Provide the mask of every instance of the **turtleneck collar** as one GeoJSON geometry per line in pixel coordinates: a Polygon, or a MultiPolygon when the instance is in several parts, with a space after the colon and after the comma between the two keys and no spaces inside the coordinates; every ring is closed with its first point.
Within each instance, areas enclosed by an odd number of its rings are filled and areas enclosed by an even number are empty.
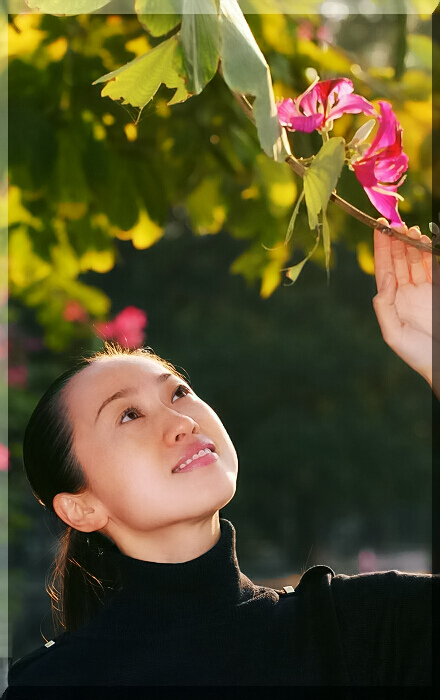
{"type": "Polygon", "coordinates": [[[228,520],[220,519],[221,534],[219,539],[213,547],[197,558],[186,562],[173,564],[150,562],[136,559],[121,553],[117,548],[104,554],[110,558],[110,564],[120,572],[121,588],[110,601],[108,611],[114,622],[119,616],[127,623],[129,617],[131,633],[137,622],[145,624],[146,616],[150,625],[156,621],[161,624],[177,617],[181,621],[201,615],[210,615],[221,610],[230,609],[252,598],[260,590],[240,571],[236,553],[236,535],[234,527],[228,520]]]}

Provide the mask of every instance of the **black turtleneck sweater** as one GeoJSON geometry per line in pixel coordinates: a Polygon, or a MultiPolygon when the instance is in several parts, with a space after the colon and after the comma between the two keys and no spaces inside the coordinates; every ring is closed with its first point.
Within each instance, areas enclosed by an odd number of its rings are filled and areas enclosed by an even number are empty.
{"type": "Polygon", "coordinates": [[[431,589],[433,580],[431,576],[389,572],[352,576],[335,576],[329,567],[313,567],[304,574],[296,590],[287,592],[256,586],[240,571],[235,552],[235,531],[230,522],[221,519],[221,537],[212,549],[192,561],[176,564],[153,563],[133,559],[115,550],[104,555],[114,557],[122,576],[122,586],[99,615],[82,628],[56,638],[50,647],[44,646],[11,666],[5,698],[36,697],[29,686],[37,686],[50,698],[49,687],[95,686],[228,686],[431,685],[431,589]]]}

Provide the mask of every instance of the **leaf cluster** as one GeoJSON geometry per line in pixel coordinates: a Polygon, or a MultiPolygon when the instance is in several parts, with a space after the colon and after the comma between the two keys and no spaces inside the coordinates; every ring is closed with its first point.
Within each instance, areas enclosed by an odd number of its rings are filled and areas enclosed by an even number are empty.
{"type": "MultiPolygon", "coordinates": [[[[427,33],[409,33],[406,50],[413,63],[396,79],[391,50],[386,67],[379,68],[368,60],[374,46],[400,41],[401,26],[391,16],[378,28],[373,44],[370,35],[354,49],[342,46],[368,25],[368,20],[350,19],[330,45],[315,37],[323,21],[317,14],[310,17],[255,14],[234,16],[234,3],[222,2],[222,20],[215,14],[220,6],[213,0],[195,3],[206,12],[181,15],[181,2],[169,0],[169,14],[154,14],[154,2],[137,2],[138,15],[83,15],[68,17],[23,15],[13,18],[21,34],[9,25],[10,157],[10,214],[11,296],[34,308],[50,348],[59,348],[91,331],[63,317],[68,300],[78,300],[91,322],[104,319],[111,310],[111,301],[103,292],[84,283],[81,278],[90,269],[104,274],[122,261],[118,240],[131,240],[136,249],[147,249],[170,230],[175,212],[181,212],[197,235],[216,234],[224,228],[234,237],[248,242],[247,249],[232,263],[231,272],[242,274],[251,285],[258,283],[262,297],[270,296],[283,279],[284,269],[309,253],[316,241],[309,229],[310,218],[301,207],[290,242],[284,244],[293,207],[302,190],[288,166],[265,155],[277,143],[273,118],[267,119],[272,99],[297,95],[307,87],[309,70],[318,71],[322,79],[347,74],[355,81],[355,90],[370,99],[390,99],[404,128],[404,146],[410,157],[410,175],[403,188],[408,208],[403,214],[409,223],[427,220],[430,185],[430,72],[427,33]],[[258,130],[246,119],[229,90],[248,93],[253,104],[258,130]],[[301,23],[312,22],[315,36],[301,39],[301,23]],[[104,97],[95,83],[105,80],[104,97]],[[177,104],[179,99],[198,92],[197,96],[177,104]]],[[[322,203],[317,215],[325,247],[316,249],[313,260],[329,267],[329,227],[334,241],[341,240],[357,251],[362,269],[371,273],[371,234],[322,203]]],[[[355,205],[372,213],[363,191],[342,172],[337,190],[355,205]]],[[[308,158],[319,150],[315,135],[293,134],[294,153],[308,158]]],[[[334,129],[336,141],[352,132],[360,120],[347,114],[334,129]]],[[[308,177],[306,203],[311,201],[313,170],[308,177]]]]}

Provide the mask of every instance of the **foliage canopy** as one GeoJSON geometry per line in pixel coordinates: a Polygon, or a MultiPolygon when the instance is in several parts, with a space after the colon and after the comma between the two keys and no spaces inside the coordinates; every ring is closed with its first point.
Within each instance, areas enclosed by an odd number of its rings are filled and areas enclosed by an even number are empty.
{"type": "MultiPolygon", "coordinates": [[[[16,16],[9,28],[10,153],[10,295],[34,309],[49,348],[60,349],[87,330],[66,318],[66,304],[73,299],[82,305],[90,321],[104,321],[112,306],[107,294],[82,282],[82,275],[90,269],[105,274],[118,263],[118,240],[131,240],[137,250],[151,246],[166,233],[174,216],[185,216],[196,235],[216,234],[223,229],[236,238],[248,241],[248,248],[232,263],[231,272],[243,275],[250,284],[259,283],[261,296],[268,298],[283,280],[283,269],[308,255],[315,240],[303,207],[299,210],[293,236],[284,244],[292,210],[303,186],[282,161],[284,156],[274,99],[299,95],[318,72],[322,79],[346,75],[354,81],[356,91],[376,104],[378,99],[389,99],[404,129],[404,145],[410,159],[410,173],[401,191],[405,198],[401,211],[408,224],[430,220],[431,42],[424,22],[389,16],[376,30],[375,42],[359,53],[354,36],[368,30],[369,20],[341,23],[336,30],[318,15],[249,14],[245,19],[234,0],[190,0],[195,13],[182,15],[182,2],[168,0],[169,14],[155,14],[155,2],[144,0],[136,2],[137,15],[82,14],[66,17],[33,14],[16,16]],[[257,129],[243,114],[228,89],[251,96],[257,129]],[[375,59],[386,43],[386,61],[375,59]],[[398,49],[404,37],[406,50],[403,57],[398,49]]],[[[333,241],[342,240],[358,253],[359,264],[368,273],[372,273],[372,232],[321,202],[324,250],[313,248],[315,262],[330,266],[330,228],[333,241]]],[[[342,174],[337,191],[359,208],[376,215],[360,186],[342,174]]],[[[291,139],[295,154],[307,157],[318,150],[317,134],[294,133],[291,139]]],[[[358,115],[346,115],[336,123],[333,135],[338,140],[353,132],[359,121],[358,115]]],[[[106,4],[82,1],[70,4],[72,14],[86,12],[106,4]]],[[[37,2],[43,12],[58,12],[59,2],[37,2]]],[[[306,203],[310,203],[312,171],[306,184],[306,203]]]]}

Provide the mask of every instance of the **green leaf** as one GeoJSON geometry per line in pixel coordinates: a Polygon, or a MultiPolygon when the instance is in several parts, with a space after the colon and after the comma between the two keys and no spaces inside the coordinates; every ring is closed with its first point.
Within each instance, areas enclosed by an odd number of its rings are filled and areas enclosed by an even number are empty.
{"type": "Polygon", "coordinates": [[[334,137],[325,142],[305,174],[304,179],[304,188],[310,228],[315,229],[318,224],[318,216],[321,211],[325,211],[331,194],[335,188],[343,167],[345,155],[345,140],[341,137],[334,137]]]}
{"type": "Polygon", "coordinates": [[[171,105],[186,100],[188,95],[183,78],[178,74],[173,66],[173,61],[177,47],[178,35],[174,35],[145,54],[134,59],[120,68],[99,78],[93,84],[108,82],[100,94],[109,96],[112,100],[122,100],[122,104],[130,104],[135,107],[139,107],[141,111],[154,96],[162,83],[171,88],[177,88],[175,94],[167,104],[171,105]]]}
{"type": "Polygon", "coordinates": [[[299,209],[301,203],[304,198],[305,193],[303,189],[297,201],[289,223],[287,231],[285,241],[285,245],[289,242],[293,233],[294,228],[299,209]]]}
{"type": "Polygon", "coordinates": [[[309,258],[309,256],[305,258],[299,263],[293,266],[288,268],[287,273],[286,273],[288,278],[294,283],[297,279],[305,264],[309,258]]]}
{"type": "Polygon", "coordinates": [[[111,223],[124,230],[129,230],[134,226],[138,218],[139,213],[139,209],[137,200],[138,196],[138,182],[136,178],[134,170],[129,162],[120,155],[117,151],[111,150],[108,153],[106,158],[102,160],[102,166],[106,168],[106,173],[107,177],[104,186],[99,191],[100,197],[104,211],[111,223]],[[129,191],[130,196],[126,196],[129,191]]]}
{"type": "Polygon", "coordinates": [[[297,280],[305,264],[313,254],[317,248],[320,239],[319,232],[315,244],[313,248],[302,261],[290,267],[286,270],[287,277],[293,282],[297,280]]]}
{"type": "Polygon", "coordinates": [[[225,220],[227,212],[225,204],[225,199],[221,191],[221,181],[219,176],[203,178],[199,186],[192,191],[187,198],[186,205],[191,221],[193,229],[200,235],[216,233],[221,230],[225,220]]]}
{"type": "Polygon", "coordinates": [[[163,36],[176,27],[181,20],[181,16],[183,8],[183,0],[136,0],[135,5],[135,11],[141,24],[145,27],[149,34],[155,37],[163,36]]]}
{"type": "Polygon", "coordinates": [[[187,76],[186,87],[191,94],[199,94],[216,73],[218,67],[220,38],[219,27],[219,20],[214,0],[189,0],[185,5],[185,13],[182,19],[182,25],[180,33],[179,46],[183,52],[182,62],[187,76]]]}
{"type": "Polygon", "coordinates": [[[331,250],[331,246],[330,231],[327,217],[325,209],[324,211],[323,209],[322,218],[323,244],[325,257],[325,263],[327,274],[327,282],[329,282],[330,256],[331,250]]]}
{"type": "MultiPolygon", "coordinates": [[[[84,214],[91,197],[84,170],[81,156],[82,144],[77,130],[70,128],[62,128],[57,133],[58,150],[53,175],[53,183],[52,188],[53,200],[61,204],[69,205],[82,205],[79,214],[84,214]]],[[[76,218],[73,214],[72,218],[76,218]]]]}
{"type": "Polygon", "coordinates": [[[109,0],[69,0],[69,3],[65,0],[26,0],[26,3],[30,9],[35,9],[42,13],[58,15],[66,15],[89,14],[109,4],[109,0]]]}
{"type": "Polygon", "coordinates": [[[276,160],[283,161],[287,155],[281,140],[281,132],[273,92],[269,67],[253,36],[251,31],[239,6],[235,0],[220,0],[221,42],[221,48],[220,52],[223,76],[230,89],[234,92],[255,96],[253,107],[253,113],[261,145],[266,154],[276,160]]]}
{"type": "Polygon", "coordinates": [[[231,274],[242,274],[243,276],[249,284],[253,283],[255,280],[261,277],[270,259],[269,253],[264,249],[259,241],[256,241],[232,262],[230,269],[231,274]]]}
{"type": "Polygon", "coordinates": [[[95,316],[102,316],[108,313],[111,305],[111,301],[107,295],[100,289],[85,284],[77,280],[65,279],[60,285],[68,295],[69,297],[79,301],[89,313],[95,316]]]}
{"type": "Polygon", "coordinates": [[[287,164],[282,165],[267,157],[266,153],[259,153],[255,160],[255,184],[262,187],[267,198],[270,211],[273,216],[285,218],[286,213],[290,211],[296,199],[298,190],[296,184],[294,174],[291,169],[287,164]]]}

